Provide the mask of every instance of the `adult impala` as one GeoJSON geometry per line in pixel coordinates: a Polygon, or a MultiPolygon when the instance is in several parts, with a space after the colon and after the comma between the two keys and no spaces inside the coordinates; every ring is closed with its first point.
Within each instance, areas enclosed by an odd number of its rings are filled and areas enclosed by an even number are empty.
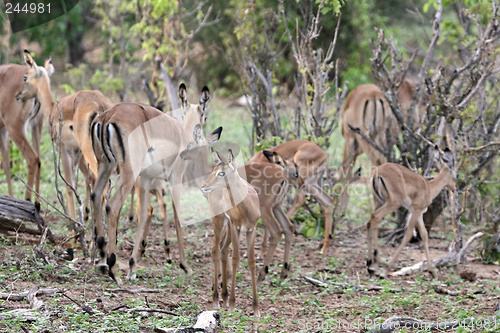
{"type": "Polygon", "coordinates": [[[256,268],[255,249],[256,223],[260,217],[259,198],[254,188],[239,175],[232,151],[228,149],[227,160],[212,148],[213,159],[216,166],[210,176],[202,186],[202,190],[207,193],[212,217],[215,237],[212,250],[212,257],[214,265],[213,298],[213,307],[219,309],[218,279],[219,273],[219,261],[222,265],[222,297],[225,306],[228,300],[227,276],[228,271],[227,266],[229,245],[233,243],[232,260],[232,276],[231,293],[229,297],[229,303],[230,311],[234,311],[235,301],[236,275],[240,257],[239,250],[239,242],[240,232],[246,233],[248,256],[248,263],[250,270],[252,284],[253,304],[254,315],[260,318],[259,305],[256,286],[256,268]]]}
{"type": "MultiPolygon", "coordinates": [[[[380,88],[372,84],[364,84],[358,86],[352,91],[348,95],[342,109],[342,134],[345,140],[342,164],[338,171],[337,181],[341,181],[345,176],[348,183],[353,182],[356,178],[352,171],[357,158],[361,153],[365,153],[373,166],[378,166],[386,162],[386,156],[366,141],[358,134],[351,130],[350,127],[357,128],[375,142],[381,149],[388,150],[388,144],[386,136],[389,126],[392,126],[389,130],[392,135],[396,134],[397,122],[380,88]]],[[[415,92],[415,84],[409,79],[405,79],[398,88],[397,93],[402,112],[405,113],[410,106],[415,92]]],[[[341,198],[340,210],[345,210],[348,198],[347,191],[343,191],[341,198]]],[[[416,119],[416,124],[423,120],[425,108],[419,106],[416,119]]]]}
{"type": "MultiPolygon", "coordinates": [[[[73,160],[80,148],[85,159],[79,159],[79,164],[86,181],[90,179],[88,171],[89,167],[95,175],[97,171],[97,162],[92,150],[90,135],[90,124],[97,115],[113,105],[100,91],[81,91],[62,98],[55,102],[51,94],[49,77],[41,72],[29,52],[25,51],[24,57],[29,69],[26,75],[22,88],[17,95],[18,100],[34,97],[40,100],[42,113],[47,120],[49,132],[52,138],[56,143],[61,141],[61,147],[60,154],[65,180],[74,187],[75,182],[73,168],[77,161],[73,160]],[[62,126],[60,126],[60,116],[62,112],[62,126]]],[[[68,213],[72,218],[76,218],[73,192],[70,187],[66,185],[68,213]]],[[[86,207],[88,207],[89,194],[86,195],[86,207]]]]}
{"type": "MultiPolygon", "coordinates": [[[[120,211],[124,201],[131,191],[136,179],[140,189],[138,195],[140,210],[138,215],[139,229],[136,235],[133,253],[129,261],[129,278],[134,278],[139,254],[145,247],[145,237],[147,233],[148,195],[156,179],[167,179],[171,189],[174,223],[176,229],[180,260],[180,267],[188,273],[192,272],[186,261],[179,215],[182,178],[188,163],[178,155],[195,139],[193,134],[198,125],[203,125],[210,96],[208,88],[204,87],[199,105],[191,105],[187,104],[185,84],[181,84],[179,94],[185,114],[184,125],[177,119],[169,116],[150,106],[137,103],[120,103],[95,118],[91,128],[93,149],[98,163],[97,181],[92,198],[94,209],[94,221],[96,228],[97,244],[100,258],[98,266],[108,266],[110,275],[119,285],[121,281],[117,274],[116,257],[117,226],[120,211]],[[101,198],[110,175],[119,167],[120,176],[115,188],[115,192],[107,203],[106,212],[108,219],[108,245],[106,245],[102,220],[101,198]]],[[[164,241],[168,250],[167,226],[164,219],[164,241]]],[[[217,141],[222,129],[214,131],[211,141],[217,141]]]]}
{"type": "Polygon", "coordinates": [[[389,263],[386,270],[380,277],[386,277],[391,270],[400,253],[411,239],[415,226],[417,226],[423,242],[426,255],[429,272],[436,278],[436,273],[429,255],[427,230],[424,225],[423,216],[428,207],[445,186],[454,191],[456,187],[456,174],[453,169],[453,157],[450,150],[446,149],[443,155],[444,162],[438,175],[429,182],[422,176],[399,164],[385,163],[375,168],[370,179],[375,206],[367,226],[368,252],[367,266],[369,274],[372,275],[376,272],[379,261],[378,238],[378,223],[386,216],[402,206],[408,209],[408,219],[406,231],[403,239],[389,263]]]}
{"type": "MultiPolygon", "coordinates": [[[[269,152],[275,152],[280,155],[283,159],[295,164],[298,171],[298,177],[289,177],[290,184],[297,188],[297,194],[292,205],[286,214],[288,218],[294,215],[305,202],[306,198],[306,192],[316,199],[319,203],[323,205],[325,212],[325,233],[323,245],[321,249],[322,254],[331,243],[332,237],[333,200],[318,184],[318,179],[326,169],[328,156],[325,151],[316,144],[306,140],[293,140],[268,149],[269,152]]],[[[263,152],[259,152],[250,159],[249,162],[262,162],[269,163],[268,159],[263,152]]]]}
{"type": "MultiPolygon", "coordinates": [[[[25,199],[31,200],[33,184],[35,183],[35,190],[39,192],[40,170],[40,161],[39,157],[40,153],[40,139],[42,127],[42,118],[39,112],[41,106],[35,102],[36,94],[29,96],[20,96],[19,93],[26,85],[25,81],[32,72],[48,81],[50,86],[50,75],[54,72],[54,68],[49,57],[45,63],[45,67],[37,66],[34,62],[30,63],[26,62],[28,66],[13,64],[0,65],[0,151],[2,155],[3,168],[5,172],[8,186],[9,195],[13,196],[10,168],[10,164],[9,135],[21,152],[28,165],[28,177],[27,181],[28,187],[25,194],[25,199]],[[26,126],[31,127],[32,131],[32,146],[28,141],[25,129],[26,126]]],[[[50,107],[42,103],[41,108],[50,107]]]]}

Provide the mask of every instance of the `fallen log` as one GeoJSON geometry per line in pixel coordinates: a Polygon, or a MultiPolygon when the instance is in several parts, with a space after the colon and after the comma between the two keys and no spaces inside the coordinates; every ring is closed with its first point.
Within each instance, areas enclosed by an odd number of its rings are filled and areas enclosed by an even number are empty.
{"type": "MultiPolygon", "coordinates": [[[[17,301],[21,301],[26,298],[27,298],[31,291],[32,290],[18,293],[0,293],[0,299],[4,300],[17,301]]],[[[51,295],[64,292],[64,289],[54,288],[40,288],[42,289],[37,289],[34,295],[34,296],[51,295]]]]}
{"type": "Polygon", "coordinates": [[[42,314],[37,310],[42,310],[45,306],[43,302],[35,297],[39,289],[37,285],[29,291],[26,297],[30,304],[30,309],[18,309],[10,311],[0,313],[0,320],[12,319],[17,317],[27,321],[33,321],[38,319],[42,314]]]}
{"type": "MultiPolygon", "coordinates": [[[[448,265],[457,265],[465,261],[465,257],[466,251],[471,244],[477,239],[483,236],[485,234],[482,232],[478,232],[472,236],[460,250],[458,253],[450,250],[447,256],[433,260],[433,266],[436,268],[442,267],[448,265]]],[[[426,259],[412,266],[403,268],[395,272],[389,274],[389,276],[403,276],[411,274],[418,271],[422,271],[423,272],[428,270],[426,259]]]]}
{"type": "MultiPolygon", "coordinates": [[[[0,195],[0,231],[5,233],[9,231],[20,233],[25,233],[35,235],[42,235],[45,227],[45,223],[40,213],[40,207],[39,203],[34,204],[29,201],[15,198],[5,195],[0,195]],[[36,225],[36,229],[29,226],[33,221],[36,225]]],[[[50,229],[47,232],[47,237],[51,242],[55,243],[55,239],[50,229]]]]}

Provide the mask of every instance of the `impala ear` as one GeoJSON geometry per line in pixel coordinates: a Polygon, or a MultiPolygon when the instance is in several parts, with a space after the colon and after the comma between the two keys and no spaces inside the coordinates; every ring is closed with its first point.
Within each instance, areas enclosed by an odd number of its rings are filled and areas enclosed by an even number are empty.
{"type": "Polygon", "coordinates": [[[31,56],[30,52],[28,50],[24,50],[23,54],[26,65],[30,67],[31,68],[36,68],[36,63],[32,57],[31,56]]]}
{"type": "Polygon", "coordinates": [[[449,148],[445,148],[443,151],[442,159],[444,163],[446,163],[450,169],[453,169],[455,164],[454,161],[454,157],[452,152],[449,148]]]}
{"type": "Polygon", "coordinates": [[[216,166],[223,162],[222,156],[214,149],[211,146],[211,149],[213,160],[216,166]]]}
{"type": "Polygon", "coordinates": [[[202,90],[202,93],[200,99],[200,104],[202,108],[202,112],[205,113],[208,106],[208,102],[210,101],[211,96],[209,90],[207,86],[204,86],[202,90]]]}
{"type": "Polygon", "coordinates": [[[45,61],[45,62],[44,66],[46,70],[49,77],[53,74],[55,70],[53,65],[52,62],[51,56],[49,56],[45,61]]]}
{"type": "Polygon", "coordinates": [[[362,169],[363,168],[359,167],[354,174],[355,175],[357,179],[361,178],[362,169]]]}
{"type": "Polygon", "coordinates": [[[188,104],[187,100],[187,96],[186,87],[184,83],[181,83],[179,87],[179,97],[181,101],[181,107],[185,108],[188,104]]]}
{"type": "Polygon", "coordinates": [[[197,145],[198,144],[202,141],[202,129],[200,124],[198,124],[194,127],[193,131],[193,135],[194,141],[197,145]]]}
{"type": "Polygon", "coordinates": [[[221,133],[223,129],[222,127],[219,127],[213,131],[212,134],[210,134],[206,139],[208,145],[212,144],[216,142],[220,139],[221,133]]]}
{"type": "Polygon", "coordinates": [[[264,150],[263,153],[268,160],[268,161],[272,163],[277,164],[283,167],[286,167],[286,163],[282,156],[275,152],[264,150]]]}
{"type": "Polygon", "coordinates": [[[229,165],[232,170],[235,170],[237,166],[236,165],[235,159],[231,149],[228,149],[227,158],[228,165],[229,165]]]}

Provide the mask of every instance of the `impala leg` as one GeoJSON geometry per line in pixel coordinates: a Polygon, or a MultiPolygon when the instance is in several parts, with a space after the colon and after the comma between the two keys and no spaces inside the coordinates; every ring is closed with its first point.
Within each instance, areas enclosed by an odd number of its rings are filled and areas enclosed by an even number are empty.
{"type": "Polygon", "coordinates": [[[325,232],[323,245],[321,250],[321,254],[323,254],[327,247],[331,246],[332,236],[332,231],[333,209],[333,199],[317,185],[316,180],[312,183],[305,183],[305,188],[318,202],[324,206],[325,212],[325,232]]]}
{"type": "MultiPolygon", "coordinates": [[[[222,241],[224,221],[222,216],[220,215],[212,217],[214,232],[214,242],[212,248],[212,257],[214,268],[213,293],[213,302],[212,307],[216,310],[220,308],[219,303],[219,297],[218,284],[219,272],[221,261],[221,241],[222,241]]],[[[226,283],[226,289],[227,287],[227,280],[226,283]]]]}
{"type": "Polygon", "coordinates": [[[434,266],[429,254],[428,238],[428,234],[423,220],[423,213],[418,215],[417,226],[423,242],[427,259],[428,269],[431,274],[435,279],[437,276],[434,266]]]}
{"type": "MultiPolygon", "coordinates": [[[[131,199],[130,204],[129,211],[128,215],[129,221],[133,221],[134,215],[134,198],[136,190],[134,188],[131,192],[131,199]]],[[[139,210],[139,202],[136,207],[136,211],[139,210]]]]}
{"type": "MultiPolygon", "coordinates": [[[[32,141],[33,147],[38,157],[40,157],[40,144],[43,125],[43,116],[40,112],[32,124],[32,141]]],[[[35,177],[35,188],[36,192],[40,193],[39,189],[40,189],[41,167],[41,163],[39,162],[35,177]]]]}
{"type": "MultiPolygon", "coordinates": [[[[108,237],[109,241],[108,246],[108,253],[107,262],[109,270],[109,275],[118,285],[122,283],[117,273],[117,258],[116,253],[117,239],[119,215],[124,202],[134,185],[134,180],[130,178],[126,179],[126,177],[120,177],[115,192],[109,201],[106,210],[108,218],[108,237]]],[[[122,175],[132,174],[131,165],[128,163],[123,166],[122,175]]],[[[145,218],[140,223],[137,235],[142,235],[145,223],[145,218]]],[[[136,239],[136,246],[137,244],[137,237],[136,239]]]]}
{"type": "Polygon", "coordinates": [[[259,304],[257,292],[256,277],[256,266],[255,249],[255,245],[256,229],[254,228],[250,231],[246,231],[246,237],[248,252],[248,264],[250,269],[252,285],[252,291],[253,299],[252,304],[253,306],[254,316],[258,318],[260,317],[259,304]]]}
{"type": "MultiPolygon", "coordinates": [[[[10,135],[11,135],[12,139],[21,152],[27,163],[28,167],[28,178],[27,182],[28,188],[26,189],[25,200],[31,200],[32,192],[33,184],[36,176],[39,172],[40,164],[40,160],[38,155],[35,150],[31,146],[27,138],[24,131],[20,131],[12,126],[6,126],[6,128],[10,135]]],[[[34,188],[38,192],[39,188],[34,188]]]]}
{"type": "MultiPolygon", "coordinates": [[[[63,170],[64,179],[67,181],[66,182],[74,186],[75,182],[73,172],[73,166],[71,152],[67,150],[63,143],[61,146],[60,156],[63,170]]],[[[66,189],[67,203],[67,209],[70,216],[74,219],[76,218],[74,198],[73,193],[70,187],[65,184],[66,189]]],[[[74,228],[74,226],[71,227],[74,228]]]]}
{"type": "MultiPolygon", "coordinates": [[[[224,226],[222,234],[224,235],[222,239],[221,249],[231,244],[231,233],[229,229],[230,223],[229,224],[229,220],[225,215],[224,218],[224,226]]],[[[228,279],[231,279],[232,273],[231,269],[231,265],[227,265],[227,268],[226,268],[228,279]]],[[[229,258],[229,251],[228,249],[228,254],[227,258],[229,258]]],[[[226,304],[227,306],[227,301],[226,304]]]]}
{"type": "MultiPolygon", "coordinates": [[[[262,243],[261,248],[261,258],[265,258],[268,250],[268,243],[269,233],[268,228],[266,225],[266,223],[264,223],[264,234],[262,243]]],[[[261,211],[263,210],[261,206],[261,211]]],[[[263,220],[264,222],[264,219],[263,220]]]]}
{"type": "Polygon", "coordinates": [[[337,173],[338,175],[338,183],[341,183],[345,177],[345,185],[342,191],[339,195],[340,202],[338,206],[338,214],[342,214],[346,209],[349,201],[349,197],[347,189],[347,186],[352,178],[352,168],[354,167],[357,157],[362,152],[360,149],[356,139],[354,136],[348,136],[345,141],[343,157],[343,162],[337,173]]]}
{"type": "Polygon", "coordinates": [[[162,223],[164,235],[164,248],[166,255],[166,260],[169,265],[172,261],[170,247],[168,237],[168,228],[167,209],[167,205],[163,199],[163,190],[161,189],[156,189],[155,192],[156,197],[160,207],[160,212],[162,220],[162,223]]]}
{"type": "Polygon", "coordinates": [[[93,211],[94,217],[93,221],[95,230],[94,232],[95,242],[97,246],[99,257],[97,268],[100,268],[101,272],[104,273],[106,268],[106,262],[107,246],[104,235],[104,231],[102,214],[103,194],[110,176],[113,170],[113,166],[103,163],[98,166],[98,174],[94,191],[91,195],[91,199],[93,204],[93,211]]]}
{"type": "MultiPolygon", "coordinates": [[[[239,240],[240,232],[233,226],[231,221],[231,228],[230,226],[231,236],[231,243],[233,244],[232,249],[233,247],[232,256],[232,278],[231,293],[229,299],[229,307],[230,311],[233,311],[235,306],[235,298],[236,278],[236,274],[240,258],[239,247],[239,240]]],[[[250,255],[249,258],[250,260],[250,255]]]]}
{"type": "Polygon", "coordinates": [[[222,274],[221,290],[221,294],[223,301],[223,306],[228,306],[228,276],[230,272],[228,268],[229,267],[228,263],[229,255],[229,246],[231,242],[230,232],[228,227],[229,223],[228,219],[223,215],[221,220],[225,227],[221,231],[222,243],[220,247],[221,249],[221,256],[220,261],[222,268],[221,272],[222,274]]]}
{"type": "Polygon", "coordinates": [[[86,196],[84,204],[84,221],[88,221],[88,215],[90,211],[89,209],[90,199],[90,194],[91,188],[95,183],[95,178],[91,173],[88,167],[87,163],[83,157],[83,155],[81,155],[79,159],[79,166],[83,176],[85,180],[86,188],[86,196]]]}
{"type": "Polygon", "coordinates": [[[303,206],[306,200],[306,194],[303,188],[299,188],[301,189],[298,189],[295,197],[291,207],[290,207],[286,213],[287,217],[290,219],[299,209],[299,208],[303,206]]]}
{"type": "Polygon", "coordinates": [[[129,272],[127,278],[128,280],[135,279],[136,275],[137,263],[144,250],[145,246],[145,235],[147,234],[147,230],[146,226],[150,220],[149,216],[149,188],[147,188],[148,183],[149,182],[145,181],[140,183],[144,186],[137,186],[136,188],[138,191],[138,202],[140,202],[140,208],[137,212],[139,227],[137,231],[133,250],[131,258],[129,260],[129,272]]]}
{"type": "Polygon", "coordinates": [[[387,268],[384,275],[380,277],[385,278],[389,273],[391,271],[401,252],[411,239],[418,219],[418,214],[414,214],[410,209],[408,213],[409,214],[408,221],[409,221],[402,241],[388,264],[387,268]]]}
{"type": "MultiPolygon", "coordinates": [[[[363,152],[365,152],[368,157],[370,160],[373,166],[378,166],[386,162],[386,158],[381,152],[376,149],[372,149],[374,148],[368,143],[364,140],[360,140],[359,143],[363,152]]],[[[387,146],[386,145],[386,144],[382,142],[378,142],[381,147],[387,146]]]]}
{"type": "MultiPolygon", "coordinates": [[[[281,231],[277,223],[270,207],[265,207],[261,206],[261,216],[268,231],[270,235],[270,243],[269,248],[266,253],[262,252],[264,259],[263,267],[260,269],[258,280],[259,282],[263,281],[268,273],[269,267],[272,263],[274,254],[281,237],[281,231]]],[[[247,258],[250,260],[250,253],[247,258]]],[[[251,249],[247,246],[248,251],[251,249]]]]}
{"type": "MultiPolygon", "coordinates": [[[[184,270],[188,275],[192,275],[192,270],[187,263],[185,256],[184,243],[180,221],[180,214],[178,210],[180,206],[180,184],[171,186],[171,194],[173,210],[174,222],[176,230],[180,261],[180,268],[184,270]]],[[[170,180],[169,181],[170,184],[176,184],[170,180]]]]}
{"type": "Polygon", "coordinates": [[[282,231],[284,235],[285,242],[284,261],[282,270],[281,275],[281,279],[285,279],[290,271],[290,263],[289,261],[292,242],[293,232],[293,226],[283,211],[281,203],[273,208],[274,215],[280,224],[282,231]]]}
{"type": "Polygon", "coordinates": [[[11,178],[10,161],[10,140],[9,135],[5,127],[0,130],[0,152],[2,156],[2,166],[4,170],[8,187],[9,195],[13,196],[12,182],[11,178]]]}
{"type": "Polygon", "coordinates": [[[395,203],[388,201],[381,205],[376,203],[376,209],[372,213],[367,225],[367,238],[368,246],[367,269],[372,278],[378,268],[379,259],[378,242],[378,224],[382,219],[382,218],[396,210],[400,205],[400,203],[395,203]],[[375,251],[373,247],[375,243],[375,251]]]}

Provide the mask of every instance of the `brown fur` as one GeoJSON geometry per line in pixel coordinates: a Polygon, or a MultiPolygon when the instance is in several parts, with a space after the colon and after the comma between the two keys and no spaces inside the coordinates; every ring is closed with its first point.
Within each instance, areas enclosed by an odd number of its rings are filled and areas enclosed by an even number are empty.
{"type": "Polygon", "coordinates": [[[409,211],[409,218],[406,231],[402,242],[391,259],[385,272],[381,277],[386,277],[392,268],[400,253],[410,240],[416,225],[423,241],[430,273],[436,276],[429,254],[427,232],[423,222],[423,215],[433,200],[445,186],[454,191],[456,187],[456,174],[448,165],[444,164],[439,174],[433,180],[428,181],[422,176],[399,164],[385,163],[374,169],[370,183],[375,204],[375,208],[367,225],[368,241],[368,271],[372,276],[375,272],[379,261],[378,238],[378,223],[386,216],[402,206],[406,207],[409,211]]]}
{"type": "MultiPolygon", "coordinates": [[[[305,140],[293,140],[268,149],[269,151],[277,153],[287,161],[296,163],[298,170],[299,177],[295,179],[289,177],[290,184],[294,186],[298,189],[297,194],[291,207],[286,214],[288,218],[294,215],[305,202],[306,198],[305,191],[311,194],[318,202],[324,206],[325,212],[325,236],[321,252],[322,254],[331,243],[332,235],[333,203],[333,199],[320,188],[318,184],[318,179],[326,169],[328,154],[315,143],[305,140]]],[[[268,162],[262,151],[251,157],[250,162],[268,162]]]]}
{"type": "Polygon", "coordinates": [[[215,167],[212,173],[202,186],[202,190],[208,193],[208,198],[211,210],[215,237],[212,250],[212,257],[214,264],[213,307],[219,309],[218,281],[219,269],[219,261],[222,265],[222,296],[224,304],[228,302],[227,279],[227,266],[229,245],[233,243],[232,260],[232,276],[231,293],[229,297],[229,303],[230,311],[234,310],[235,302],[236,274],[239,261],[239,244],[240,230],[246,232],[248,259],[252,283],[253,303],[254,316],[260,317],[256,280],[256,268],[255,247],[256,225],[261,215],[258,195],[254,188],[247,182],[241,178],[237,170],[231,150],[229,149],[227,161],[222,158],[217,152],[213,152],[215,167]]]}

